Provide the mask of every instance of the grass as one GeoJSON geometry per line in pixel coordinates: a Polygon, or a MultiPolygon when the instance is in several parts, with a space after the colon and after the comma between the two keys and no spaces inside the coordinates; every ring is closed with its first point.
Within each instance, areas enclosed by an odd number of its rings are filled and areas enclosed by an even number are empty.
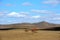
{"type": "Polygon", "coordinates": [[[24,32],[24,30],[7,30],[3,31],[4,30],[0,31],[0,40],[60,40],[60,31],[41,31],[43,30],[37,31],[37,33],[28,32],[24,32]]]}

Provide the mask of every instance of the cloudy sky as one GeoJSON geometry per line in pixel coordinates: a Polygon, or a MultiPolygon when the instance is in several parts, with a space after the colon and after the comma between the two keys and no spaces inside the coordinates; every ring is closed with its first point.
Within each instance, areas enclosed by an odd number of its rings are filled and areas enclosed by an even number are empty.
{"type": "Polygon", "coordinates": [[[53,23],[57,23],[60,24],[60,0],[0,0],[0,24],[6,24],[19,23],[30,22],[31,23],[38,22],[45,21],[53,23]]]}

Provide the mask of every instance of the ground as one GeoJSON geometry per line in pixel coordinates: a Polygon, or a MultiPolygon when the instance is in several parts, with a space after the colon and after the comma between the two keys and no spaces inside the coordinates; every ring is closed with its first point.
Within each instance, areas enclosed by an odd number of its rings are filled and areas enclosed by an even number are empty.
{"type": "Polygon", "coordinates": [[[26,32],[23,30],[0,30],[0,40],[60,40],[60,31],[44,31],[40,30],[36,32],[38,33],[26,32]]]}

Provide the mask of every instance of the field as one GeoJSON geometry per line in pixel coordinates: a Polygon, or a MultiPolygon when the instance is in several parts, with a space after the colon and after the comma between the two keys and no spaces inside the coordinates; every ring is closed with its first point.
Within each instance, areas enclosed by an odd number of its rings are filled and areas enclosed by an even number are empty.
{"type": "Polygon", "coordinates": [[[26,32],[23,30],[0,30],[0,40],[60,40],[60,31],[44,31],[40,30],[36,32],[38,33],[26,32]]]}

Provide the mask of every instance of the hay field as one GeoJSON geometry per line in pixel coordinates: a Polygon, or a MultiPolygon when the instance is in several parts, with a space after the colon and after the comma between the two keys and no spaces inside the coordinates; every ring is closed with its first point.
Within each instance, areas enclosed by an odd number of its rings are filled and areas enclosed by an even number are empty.
{"type": "Polygon", "coordinates": [[[40,31],[42,30],[38,31],[37,32],[37,33],[28,32],[24,32],[24,30],[9,30],[1,31],[0,29],[0,40],[60,40],[60,31],[40,31]]]}

